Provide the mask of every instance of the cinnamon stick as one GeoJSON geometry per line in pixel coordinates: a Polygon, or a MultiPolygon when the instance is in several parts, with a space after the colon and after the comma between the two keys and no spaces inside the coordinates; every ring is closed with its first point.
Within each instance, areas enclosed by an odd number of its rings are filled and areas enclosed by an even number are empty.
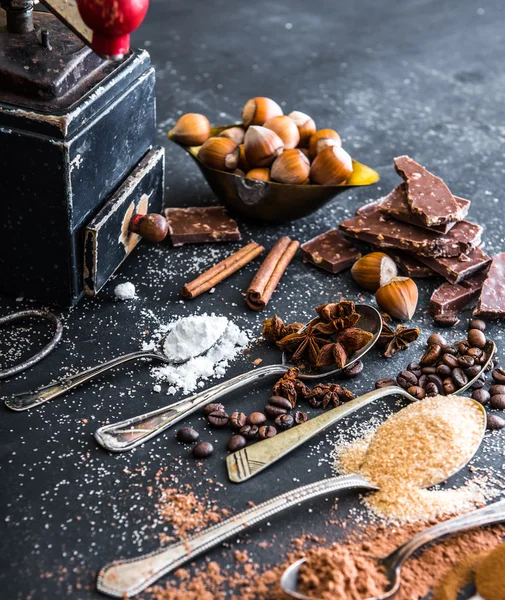
{"type": "Polygon", "coordinates": [[[295,254],[299,246],[299,242],[292,240],[285,235],[278,240],[266,258],[253,279],[246,293],[246,303],[251,309],[259,311],[265,308],[285,271],[295,254]]]}
{"type": "Polygon", "coordinates": [[[191,299],[196,297],[214,287],[229,276],[237,271],[250,262],[264,251],[264,247],[255,242],[251,242],[222,261],[218,263],[206,271],[191,282],[184,285],[180,292],[183,297],[187,299],[191,299]]]}

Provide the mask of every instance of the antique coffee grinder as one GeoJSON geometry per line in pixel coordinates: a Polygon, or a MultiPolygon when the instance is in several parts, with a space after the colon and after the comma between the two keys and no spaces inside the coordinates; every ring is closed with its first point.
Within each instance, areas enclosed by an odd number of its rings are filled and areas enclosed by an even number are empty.
{"type": "Polygon", "coordinates": [[[33,10],[37,0],[0,0],[0,92],[0,292],[63,306],[73,306],[85,293],[95,295],[141,238],[127,228],[135,213],[160,212],[164,183],[164,150],[155,146],[155,74],[147,51],[129,49],[129,33],[139,26],[147,10],[148,0],[41,0],[47,10],[33,10]]]}

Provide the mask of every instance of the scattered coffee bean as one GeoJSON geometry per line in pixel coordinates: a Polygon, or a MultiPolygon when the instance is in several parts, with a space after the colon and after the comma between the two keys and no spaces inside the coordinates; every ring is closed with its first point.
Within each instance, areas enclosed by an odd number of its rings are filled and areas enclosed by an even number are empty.
{"type": "Polygon", "coordinates": [[[418,382],[418,378],[410,371],[405,370],[401,371],[397,377],[397,382],[400,387],[407,389],[412,386],[416,386],[418,382]]]}
{"type": "Polygon", "coordinates": [[[282,414],[286,414],[288,411],[284,408],[283,408],[276,406],[270,405],[266,405],[264,408],[264,412],[268,418],[273,420],[278,416],[282,414]]]}
{"type": "Polygon", "coordinates": [[[437,368],[433,366],[422,367],[422,373],[426,375],[432,374],[436,374],[437,372],[437,368]]]}
{"type": "Polygon", "coordinates": [[[426,366],[430,366],[434,364],[438,360],[442,353],[442,346],[438,344],[433,344],[427,350],[422,357],[420,361],[421,365],[426,366]]]}
{"type": "Polygon", "coordinates": [[[425,388],[426,396],[431,397],[438,395],[439,391],[437,385],[431,382],[428,382],[425,388]]]}
{"type": "Polygon", "coordinates": [[[214,411],[207,415],[207,419],[210,424],[215,427],[223,427],[227,425],[229,420],[228,416],[225,412],[219,411],[214,411]]]}
{"type": "Polygon", "coordinates": [[[492,377],[494,381],[498,384],[505,384],[505,370],[502,368],[497,368],[492,371],[492,377]]]}
{"type": "Polygon", "coordinates": [[[212,455],[214,449],[211,443],[207,442],[200,442],[193,448],[192,453],[195,458],[206,458],[212,455]]]}
{"type": "Polygon", "coordinates": [[[492,408],[499,410],[504,410],[505,408],[505,395],[503,394],[499,394],[491,396],[490,400],[490,404],[492,408]]]}
{"type": "Polygon", "coordinates": [[[447,344],[446,340],[442,335],[437,333],[434,333],[429,336],[427,343],[428,347],[432,345],[437,345],[444,346],[447,344]]]}
{"type": "Polygon", "coordinates": [[[260,426],[264,424],[266,420],[266,415],[260,412],[252,412],[247,418],[247,422],[249,425],[253,425],[260,426]]]}
{"type": "Polygon", "coordinates": [[[489,392],[491,395],[504,394],[505,394],[505,385],[497,384],[490,387],[489,392]]]}
{"type": "Polygon", "coordinates": [[[247,424],[240,428],[239,433],[248,440],[254,439],[257,435],[259,430],[257,426],[255,425],[251,425],[247,424]]]}
{"type": "Polygon", "coordinates": [[[480,366],[479,365],[475,365],[471,367],[470,367],[466,370],[467,376],[470,378],[472,378],[478,375],[481,371],[482,370],[480,366]]]}
{"type": "Polygon", "coordinates": [[[426,374],[422,374],[419,378],[418,382],[418,386],[424,389],[427,383],[427,376],[426,374]]]}
{"type": "Polygon", "coordinates": [[[246,446],[247,442],[246,438],[244,436],[237,434],[236,434],[232,436],[228,442],[227,447],[230,452],[234,452],[243,448],[246,446]]]}
{"type": "Polygon", "coordinates": [[[483,350],[479,348],[475,347],[471,347],[467,350],[466,354],[472,357],[477,360],[481,358],[483,354],[483,350]]]}
{"type": "Polygon", "coordinates": [[[471,397],[483,405],[485,405],[489,402],[490,398],[490,393],[484,389],[474,390],[471,397]]]}
{"type": "Polygon", "coordinates": [[[396,386],[397,384],[395,380],[391,378],[380,378],[382,379],[378,379],[375,383],[375,387],[376,389],[380,389],[385,387],[396,386]]]}
{"type": "Polygon", "coordinates": [[[483,332],[486,330],[486,324],[483,320],[477,319],[471,319],[469,325],[469,329],[475,329],[479,330],[483,332]]]}
{"type": "Polygon", "coordinates": [[[479,378],[474,381],[474,382],[470,387],[471,390],[477,390],[483,388],[486,384],[486,383],[485,379],[479,378]]]}
{"type": "Polygon", "coordinates": [[[450,367],[452,369],[457,368],[458,366],[458,359],[454,356],[450,354],[444,354],[442,358],[443,363],[450,367]]]}
{"type": "Polygon", "coordinates": [[[443,380],[443,389],[445,394],[448,395],[455,393],[457,389],[455,384],[451,377],[449,377],[443,380]]]}
{"type": "Polygon", "coordinates": [[[440,394],[443,392],[443,380],[437,375],[428,375],[427,378],[428,384],[434,384],[440,394]]]}
{"type": "Polygon", "coordinates": [[[291,428],[294,424],[294,419],[292,415],[288,414],[283,414],[285,415],[279,415],[275,420],[275,424],[279,429],[284,430],[291,428]]]}
{"type": "Polygon", "coordinates": [[[468,378],[464,371],[460,368],[457,368],[453,370],[452,374],[452,378],[456,386],[456,389],[460,389],[465,386],[468,382],[468,378]]]}
{"type": "Polygon", "coordinates": [[[497,430],[502,429],[505,425],[505,420],[495,415],[487,413],[487,429],[490,430],[497,430]]]}
{"type": "Polygon", "coordinates": [[[436,373],[440,376],[445,377],[449,376],[452,372],[452,368],[445,364],[441,364],[443,365],[438,365],[436,369],[436,373]]]}
{"type": "Polygon", "coordinates": [[[213,412],[217,411],[218,412],[226,412],[225,409],[224,405],[220,403],[213,403],[206,405],[203,409],[204,413],[206,416],[213,412]]]}
{"type": "Polygon", "coordinates": [[[272,396],[269,400],[269,404],[286,410],[289,411],[293,408],[291,402],[286,398],[279,396],[272,396]]]}
{"type": "Polygon", "coordinates": [[[472,347],[476,347],[482,349],[485,347],[487,341],[485,334],[481,330],[477,329],[471,329],[468,333],[468,340],[472,347]]]}
{"type": "Polygon", "coordinates": [[[296,411],[293,416],[295,425],[300,425],[308,420],[308,416],[307,413],[300,411],[296,411]]]}
{"type": "Polygon", "coordinates": [[[268,425],[259,428],[258,435],[261,439],[265,439],[270,438],[276,435],[277,434],[277,430],[274,426],[268,425]]]}
{"type": "Polygon", "coordinates": [[[242,412],[236,411],[231,414],[229,420],[231,427],[238,430],[246,424],[246,415],[242,412]]]}
{"type": "Polygon", "coordinates": [[[425,391],[422,387],[418,386],[412,386],[407,389],[408,393],[415,397],[415,398],[419,400],[423,399],[426,395],[425,391]]]}
{"type": "Polygon", "coordinates": [[[186,443],[190,443],[194,442],[198,439],[200,434],[194,429],[190,427],[184,427],[177,431],[176,436],[179,441],[186,443]]]}
{"type": "Polygon", "coordinates": [[[459,367],[465,370],[475,365],[475,360],[473,357],[466,355],[462,356],[461,356],[457,359],[459,367]]]}
{"type": "Polygon", "coordinates": [[[350,378],[355,377],[360,374],[363,370],[364,366],[362,361],[358,360],[352,365],[343,369],[342,374],[345,377],[350,378]]]}
{"type": "Polygon", "coordinates": [[[446,314],[437,314],[433,316],[433,319],[436,324],[441,327],[452,327],[458,324],[460,320],[456,313],[448,313],[446,314]]]}
{"type": "Polygon", "coordinates": [[[412,362],[407,366],[407,370],[411,372],[418,378],[420,377],[422,373],[421,366],[418,362],[412,362]]]}

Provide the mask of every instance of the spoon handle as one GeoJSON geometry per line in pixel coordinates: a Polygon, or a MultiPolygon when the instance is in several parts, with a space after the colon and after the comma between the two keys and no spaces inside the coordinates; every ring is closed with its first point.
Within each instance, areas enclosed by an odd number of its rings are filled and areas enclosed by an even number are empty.
{"type": "Polygon", "coordinates": [[[505,500],[501,500],[482,508],[441,523],[422,532],[414,536],[384,559],[384,563],[390,572],[394,572],[398,570],[405,561],[420,547],[441,537],[465,531],[477,527],[504,522],[505,520],[505,500]]]}
{"type": "Polygon", "coordinates": [[[14,395],[12,397],[5,400],[5,405],[12,410],[17,411],[23,411],[40,405],[64,394],[78,386],[102,374],[115,367],[136,359],[143,358],[159,358],[156,354],[150,351],[138,351],[120,356],[80,372],[71,376],[61,378],[56,383],[47,385],[37,390],[14,395]]]}
{"type": "Polygon", "coordinates": [[[139,593],[164,575],[229,538],[234,537],[246,529],[274,515],[302,502],[337,491],[357,488],[376,489],[360,475],[346,475],[348,476],[330,478],[312,483],[289,491],[242,512],[187,539],[138,558],[115,561],[100,569],[97,580],[97,590],[105,594],[117,598],[131,597],[139,593]]]}
{"type": "Polygon", "coordinates": [[[202,392],[156,410],[101,427],[95,431],[95,438],[100,445],[111,452],[122,452],[130,450],[154,437],[200,408],[228,393],[243,386],[268,376],[286,373],[289,368],[283,365],[267,365],[240,375],[210,388],[202,392]]]}
{"type": "Polygon", "coordinates": [[[391,386],[372,391],[344,404],[326,412],[304,423],[277,435],[240,450],[228,456],[227,461],[228,474],[231,481],[237,483],[243,482],[251,478],[309,440],[320,432],[372,402],[383,397],[395,394],[412,398],[406,391],[399,387],[391,386]]]}

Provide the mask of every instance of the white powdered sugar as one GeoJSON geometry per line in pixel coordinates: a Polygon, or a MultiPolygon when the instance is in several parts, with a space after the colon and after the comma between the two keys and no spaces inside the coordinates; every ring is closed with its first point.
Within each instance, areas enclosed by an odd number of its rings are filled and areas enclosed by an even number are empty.
{"type": "Polygon", "coordinates": [[[134,284],[130,282],[126,282],[117,285],[114,290],[114,293],[117,299],[122,300],[130,300],[136,298],[136,290],[134,284]]]}
{"type": "MultiPolygon", "coordinates": [[[[181,364],[165,365],[153,367],[150,372],[158,383],[168,383],[167,394],[171,395],[181,389],[185,395],[205,386],[204,381],[213,378],[223,378],[229,365],[250,343],[250,335],[241,329],[234,323],[225,317],[204,314],[202,315],[186,317],[175,322],[161,327],[157,335],[158,339],[168,332],[163,347],[164,354],[175,361],[180,361],[190,358],[181,364]],[[210,349],[202,354],[206,348],[210,349]]],[[[144,344],[144,349],[152,349],[157,346],[154,341],[148,344],[144,344]]]]}

